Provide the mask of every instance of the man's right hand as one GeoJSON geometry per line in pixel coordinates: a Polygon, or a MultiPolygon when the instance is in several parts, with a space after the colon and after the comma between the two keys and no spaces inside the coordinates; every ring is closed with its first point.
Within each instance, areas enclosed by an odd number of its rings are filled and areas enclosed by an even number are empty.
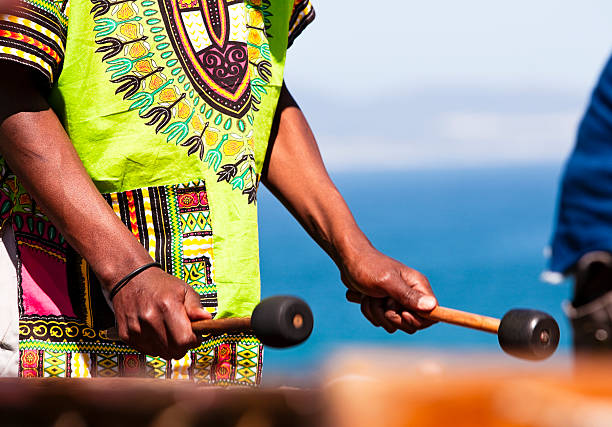
{"type": "Polygon", "coordinates": [[[119,336],[121,340],[138,350],[146,354],[162,357],[166,359],[181,359],[189,349],[195,348],[200,345],[200,341],[191,328],[192,321],[209,319],[213,317],[201,305],[199,296],[192,288],[182,281],[157,268],[150,268],[136,276],[115,295],[113,302],[119,336]]]}
{"type": "MultiPolygon", "coordinates": [[[[51,109],[37,112],[19,112],[8,117],[0,125],[0,152],[41,209],[58,228],[71,246],[87,261],[102,284],[108,290],[128,272],[139,266],[153,261],[145,249],[107,203],[93,183],[55,113],[51,109]]],[[[197,293],[182,281],[156,268],[150,268],[132,279],[114,298],[113,302],[120,338],[141,352],[166,358],[181,358],[190,349],[198,346],[199,342],[189,322],[212,317],[201,306],[197,293]]]]}
{"type": "MultiPolygon", "coordinates": [[[[139,266],[153,261],[148,253],[103,198],[86,171],[73,145],[53,110],[31,108],[23,111],[8,112],[5,119],[0,116],[0,153],[42,210],[61,232],[70,245],[85,259],[107,290],[128,272],[139,266]]],[[[189,322],[212,317],[200,306],[198,294],[182,281],[156,268],[146,270],[131,280],[113,299],[120,337],[139,351],[168,358],[181,358],[189,348],[197,347],[199,343],[190,326],[189,322]]],[[[24,96],[35,96],[38,90],[34,81],[29,81],[27,69],[19,73],[0,60],[0,74],[15,77],[13,84],[19,84],[24,96]]]]}

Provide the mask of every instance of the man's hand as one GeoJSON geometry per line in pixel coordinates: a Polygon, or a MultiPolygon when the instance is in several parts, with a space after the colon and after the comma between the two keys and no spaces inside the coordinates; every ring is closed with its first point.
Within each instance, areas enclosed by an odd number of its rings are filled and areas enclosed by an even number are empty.
{"type": "Polygon", "coordinates": [[[179,359],[184,356],[189,349],[199,347],[200,341],[191,328],[191,321],[210,319],[212,316],[201,306],[198,294],[187,284],[157,268],[153,268],[145,271],[134,278],[116,295],[113,301],[119,336],[121,340],[138,350],[146,354],[160,356],[166,359],[179,359]]]}
{"type": "Polygon", "coordinates": [[[423,318],[420,314],[429,312],[435,308],[437,303],[428,280],[423,274],[379,252],[371,247],[367,252],[360,255],[358,260],[348,262],[340,266],[342,280],[348,289],[346,295],[348,301],[361,304],[361,310],[365,317],[375,326],[384,328],[387,332],[392,333],[399,329],[410,334],[427,327],[436,322],[423,318]]]}

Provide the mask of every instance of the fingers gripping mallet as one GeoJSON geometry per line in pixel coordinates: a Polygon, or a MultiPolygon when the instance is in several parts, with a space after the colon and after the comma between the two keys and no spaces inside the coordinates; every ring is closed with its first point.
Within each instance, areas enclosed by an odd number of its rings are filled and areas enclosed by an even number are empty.
{"type": "MultiPolygon", "coordinates": [[[[212,319],[192,322],[191,326],[194,332],[205,334],[238,333],[242,332],[254,334],[264,345],[279,348],[285,348],[300,344],[310,336],[313,328],[313,315],[307,303],[299,298],[291,296],[274,296],[262,300],[255,308],[251,317],[212,319]]],[[[112,328],[106,331],[108,339],[119,340],[116,328],[112,328]]]]}
{"type": "Polygon", "coordinates": [[[558,325],[554,318],[546,313],[540,311],[527,309],[514,309],[507,312],[501,320],[494,318],[438,306],[429,313],[421,316],[434,320],[497,334],[500,346],[505,352],[516,357],[532,360],[539,360],[546,359],[554,353],[559,343],[560,333],[558,325]]]}

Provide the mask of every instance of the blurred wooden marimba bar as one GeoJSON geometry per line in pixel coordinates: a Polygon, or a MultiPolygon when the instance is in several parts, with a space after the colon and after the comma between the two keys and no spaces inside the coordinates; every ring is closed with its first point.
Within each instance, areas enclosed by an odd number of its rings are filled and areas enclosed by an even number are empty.
{"type": "Polygon", "coordinates": [[[205,426],[226,427],[326,426],[341,427],[406,426],[431,427],[435,426],[550,427],[612,427],[612,359],[608,358],[583,362],[577,374],[569,361],[559,359],[548,362],[521,362],[505,357],[412,354],[406,352],[358,351],[353,354],[344,352],[331,362],[318,387],[307,389],[268,388],[225,388],[201,386],[189,382],[136,379],[48,379],[0,380],[0,426],[52,426],[56,427],[107,426],[162,426],[185,427],[205,426]]]}
{"type": "Polygon", "coordinates": [[[4,427],[44,426],[63,427],[141,427],[190,427],[203,426],[226,427],[270,427],[277,426],[308,427],[322,425],[321,395],[310,390],[278,389],[271,390],[242,387],[225,388],[199,385],[186,381],[156,380],[127,378],[105,379],[50,379],[0,379],[0,425],[4,427]]]}
{"type": "Polygon", "coordinates": [[[465,427],[483,426],[502,427],[612,427],[612,357],[584,358],[577,370],[568,357],[559,357],[547,362],[525,362],[498,355],[428,355],[410,356],[396,352],[364,352],[352,357],[348,356],[331,363],[332,373],[326,389],[326,400],[329,404],[326,416],[329,424],[343,427],[366,426],[401,426],[438,427],[442,426],[465,427]]]}

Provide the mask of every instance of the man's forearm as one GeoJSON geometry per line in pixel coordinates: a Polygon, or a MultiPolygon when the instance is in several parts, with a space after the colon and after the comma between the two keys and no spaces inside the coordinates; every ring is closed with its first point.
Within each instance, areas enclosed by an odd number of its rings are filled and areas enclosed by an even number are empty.
{"type": "MultiPolygon", "coordinates": [[[[0,150],[10,166],[28,191],[69,242],[88,262],[106,290],[110,290],[120,279],[137,268],[152,261],[147,251],[124,225],[94,186],[72,144],[54,113],[50,110],[39,112],[24,112],[12,115],[0,125],[0,150]]],[[[119,333],[122,340],[140,351],[168,359],[183,357],[189,348],[196,348],[201,343],[191,329],[190,320],[200,320],[210,318],[210,314],[201,307],[199,296],[189,285],[159,269],[147,269],[130,280],[130,285],[122,289],[112,301],[119,333]]]]}
{"type": "Polygon", "coordinates": [[[351,257],[353,253],[371,245],[356,223],[347,205],[327,173],[313,134],[303,114],[284,85],[279,102],[275,126],[277,133],[274,139],[266,172],[263,178],[265,184],[283,203],[321,247],[338,263],[343,259],[351,257]]]}
{"type": "Polygon", "coordinates": [[[0,151],[12,169],[46,215],[51,219],[71,245],[88,261],[103,285],[107,288],[133,269],[152,260],[147,252],[123,224],[101,196],[88,175],[72,144],[52,109],[39,112],[24,112],[12,115],[0,125],[0,151]]]}
{"type": "Polygon", "coordinates": [[[351,295],[350,301],[356,302],[354,295],[360,295],[357,300],[365,317],[376,326],[383,326],[389,333],[399,329],[411,333],[430,325],[431,321],[421,318],[419,314],[433,309],[437,303],[427,279],[423,274],[377,251],[358,227],[346,203],[332,182],[325,168],[314,137],[305,118],[286,88],[283,86],[271,138],[272,145],[269,149],[269,157],[263,178],[264,182],[293,214],[309,233],[332,258],[339,268],[342,280],[351,295]]]}

